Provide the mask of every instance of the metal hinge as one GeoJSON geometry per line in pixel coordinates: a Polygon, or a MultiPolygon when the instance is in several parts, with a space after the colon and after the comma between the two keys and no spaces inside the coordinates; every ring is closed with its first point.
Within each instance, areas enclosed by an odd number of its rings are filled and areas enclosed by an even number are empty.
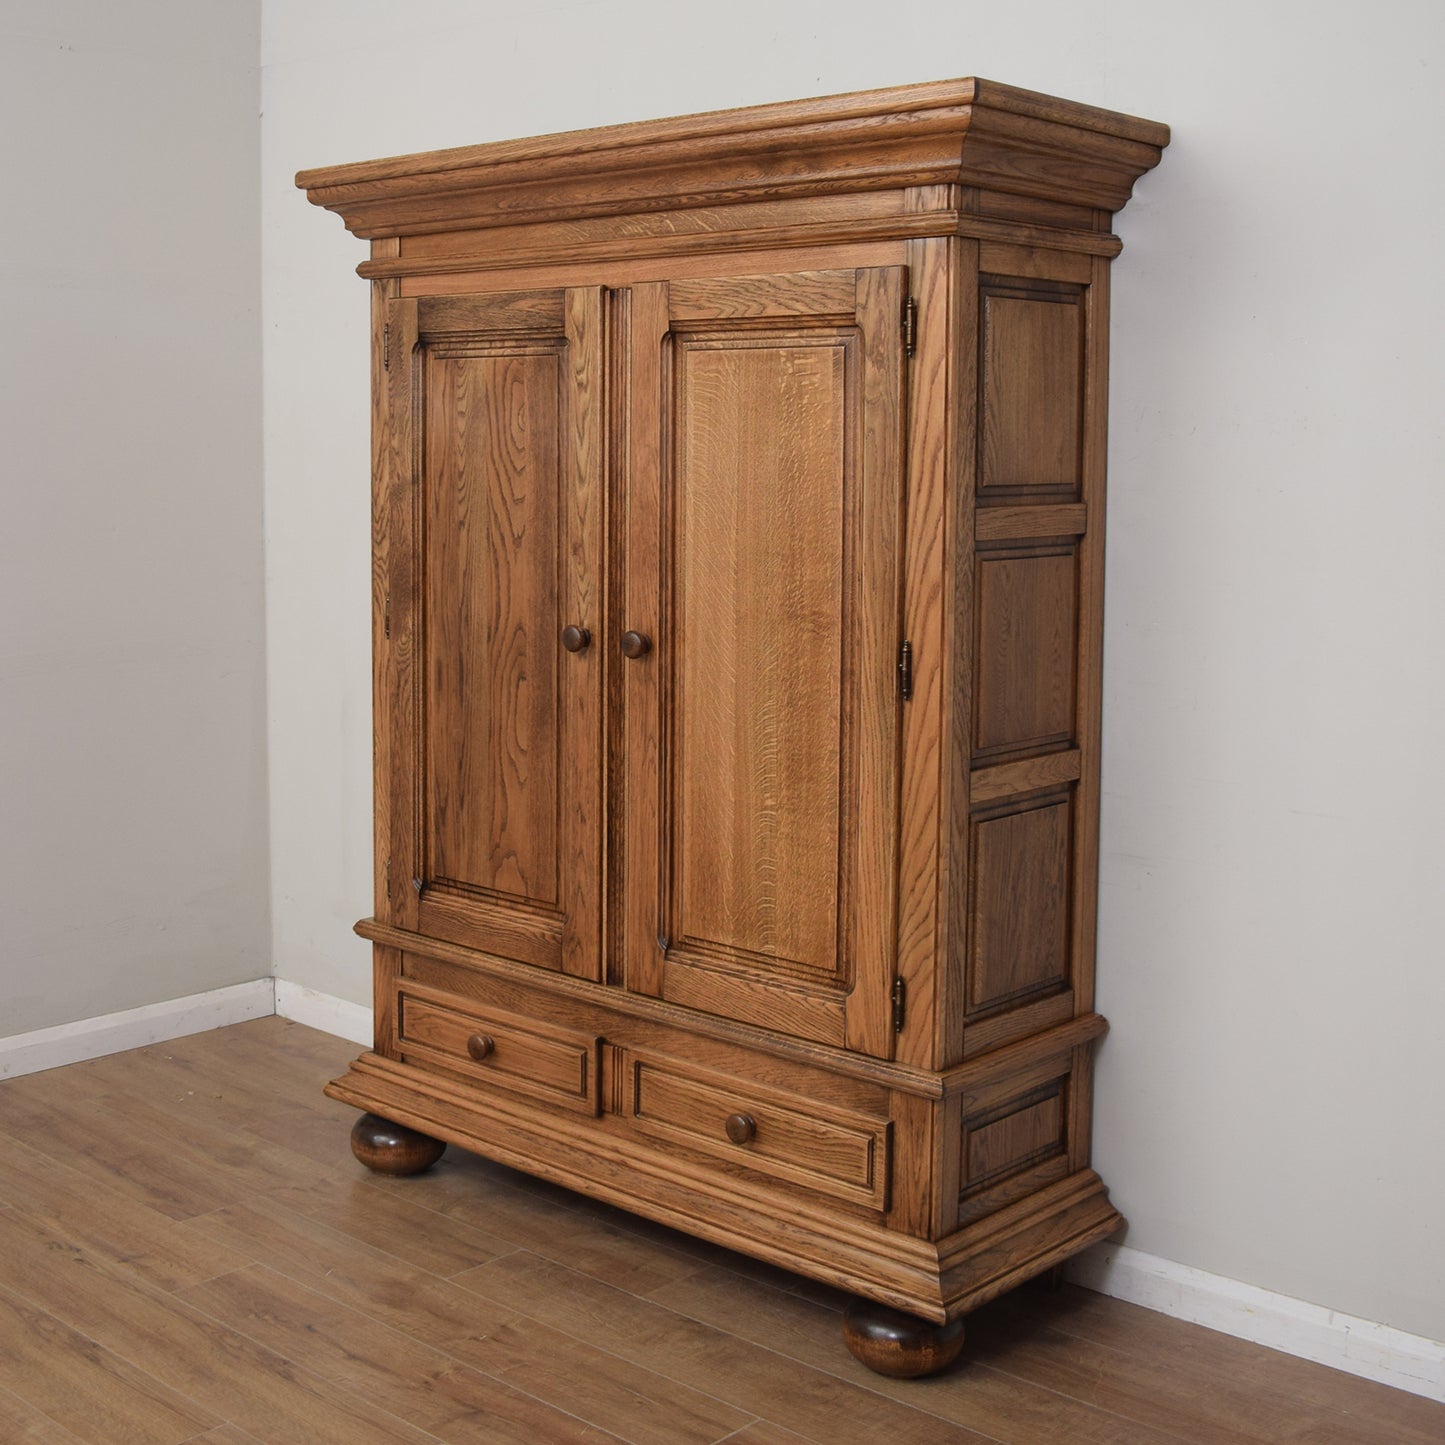
{"type": "Polygon", "coordinates": [[[391,600],[388,593],[384,600],[384,638],[389,639],[391,635],[391,600]]]}
{"type": "Polygon", "coordinates": [[[385,323],[383,329],[383,365],[385,370],[389,370],[390,362],[389,339],[389,323],[385,323]]]}
{"type": "Polygon", "coordinates": [[[915,354],[918,310],[916,299],[910,296],[904,303],[902,326],[905,354],[911,357],[915,354]]]}
{"type": "Polygon", "coordinates": [[[894,980],[891,997],[893,1031],[897,1034],[903,1032],[905,1015],[906,997],[906,987],[904,979],[900,976],[894,980]]]}
{"type": "Polygon", "coordinates": [[[904,701],[911,700],[913,689],[913,657],[911,641],[905,639],[900,645],[898,667],[900,694],[904,701]]]}
{"type": "Polygon", "coordinates": [[[665,933],[659,933],[656,937],[656,943],[659,951],[665,955],[670,947],[670,939],[665,933]]]}

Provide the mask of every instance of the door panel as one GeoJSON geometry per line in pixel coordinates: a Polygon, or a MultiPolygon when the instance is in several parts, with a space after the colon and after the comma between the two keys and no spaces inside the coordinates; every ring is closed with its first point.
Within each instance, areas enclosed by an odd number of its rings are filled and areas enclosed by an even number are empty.
{"type": "Polygon", "coordinates": [[[851,338],[824,334],[820,338],[680,339],[676,355],[678,400],[674,540],[674,739],[671,860],[675,889],[671,935],[683,946],[750,957],[758,966],[837,976],[841,733],[843,668],[844,470],[848,447],[845,379],[851,338]],[[809,446],[778,447],[778,437],[809,436],[809,446]]]}
{"type": "Polygon", "coordinates": [[[516,341],[425,347],[426,424],[422,478],[426,544],[425,814],[429,822],[429,880],[554,910],[557,902],[559,745],[558,711],[559,621],[556,583],[558,506],[561,487],[559,444],[561,342],[516,341]]]}
{"type": "Polygon", "coordinates": [[[398,466],[413,497],[415,603],[405,636],[412,701],[412,747],[396,754],[409,777],[392,780],[394,795],[413,799],[415,827],[401,832],[409,887],[398,896],[393,858],[392,905],[404,926],[506,957],[595,978],[600,976],[600,830],[602,657],[595,646],[568,653],[559,639],[569,625],[601,633],[603,585],[602,294],[596,289],[530,293],[393,303],[395,330],[405,343],[394,408],[406,416],[407,446],[398,466]]]}
{"type": "Polygon", "coordinates": [[[629,987],[677,1002],[885,1056],[892,1048],[886,996],[892,980],[899,708],[894,668],[899,640],[902,437],[901,268],[638,286],[633,292],[631,397],[633,450],[628,491],[626,628],[655,634],[653,651],[624,665],[626,784],[624,953],[629,987]]]}

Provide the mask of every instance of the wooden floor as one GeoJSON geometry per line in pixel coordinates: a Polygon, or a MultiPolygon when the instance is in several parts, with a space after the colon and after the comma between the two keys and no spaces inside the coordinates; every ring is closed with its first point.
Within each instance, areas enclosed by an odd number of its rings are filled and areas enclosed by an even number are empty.
{"type": "Polygon", "coordinates": [[[974,1315],[963,1363],[945,1378],[891,1383],[856,1366],[840,1344],[836,1293],[452,1150],[429,1175],[392,1181],[363,1172],[346,1148],[352,1112],[321,1097],[321,1084],[345,1065],[355,1046],[274,1018],[0,1083],[0,1442],[410,1442],[733,1442],[737,1444],[964,1441],[1053,1442],[1430,1442],[1445,1441],[1445,1407],[1076,1289],[1029,1288],[974,1315]]]}

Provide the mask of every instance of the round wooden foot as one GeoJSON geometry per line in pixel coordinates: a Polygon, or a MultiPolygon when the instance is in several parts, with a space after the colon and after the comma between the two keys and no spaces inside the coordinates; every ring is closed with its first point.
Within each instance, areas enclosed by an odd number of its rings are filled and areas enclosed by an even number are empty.
{"type": "Polygon", "coordinates": [[[356,1158],[374,1172],[402,1176],[423,1172],[440,1158],[446,1147],[446,1143],[368,1112],[358,1119],[351,1133],[351,1147],[356,1158]]]}
{"type": "Polygon", "coordinates": [[[958,1357],[964,1342],[963,1320],[959,1319],[939,1325],[867,1300],[855,1300],[846,1311],[843,1323],[843,1339],[854,1356],[875,1373],[898,1378],[916,1378],[942,1372],[958,1357]]]}

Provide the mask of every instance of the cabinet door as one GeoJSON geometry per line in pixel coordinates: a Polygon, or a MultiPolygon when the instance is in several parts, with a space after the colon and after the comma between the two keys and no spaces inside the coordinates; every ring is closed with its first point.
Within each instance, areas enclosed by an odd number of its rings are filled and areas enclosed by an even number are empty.
{"type": "Polygon", "coordinates": [[[893,1048],[889,992],[894,977],[903,433],[902,268],[874,268],[638,285],[631,293],[626,582],[618,629],[643,635],[651,648],[621,665],[625,714],[623,944],[628,987],[692,1007],[885,1057],[893,1048]]]}
{"type": "Polygon", "coordinates": [[[600,976],[600,871],[604,489],[603,302],[599,288],[393,301],[388,314],[389,504],[378,518],[378,567],[386,573],[390,610],[378,681],[392,701],[393,717],[378,744],[378,831],[389,862],[386,908],[397,925],[504,957],[592,978],[600,976]]]}

